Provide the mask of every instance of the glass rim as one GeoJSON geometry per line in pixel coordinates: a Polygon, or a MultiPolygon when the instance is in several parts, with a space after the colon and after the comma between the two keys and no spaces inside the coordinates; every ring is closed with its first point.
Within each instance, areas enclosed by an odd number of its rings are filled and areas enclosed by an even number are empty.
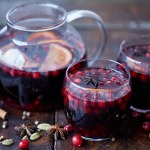
{"type": "Polygon", "coordinates": [[[66,23],[67,18],[67,14],[66,10],[62,7],[58,5],[52,3],[48,3],[47,1],[47,3],[35,2],[30,2],[32,3],[27,3],[16,6],[12,8],[6,13],[6,17],[7,25],[8,25],[13,28],[18,30],[32,32],[36,32],[34,31],[39,32],[46,31],[55,29],[61,26],[66,23]],[[56,9],[62,12],[62,20],[59,21],[53,25],[50,26],[40,27],[42,29],[31,29],[30,27],[26,27],[19,25],[15,25],[15,23],[13,23],[13,22],[10,18],[11,13],[12,13],[18,9],[21,9],[22,7],[26,7],[34,5],[33,6],[35,5],[40,6],[46,6],[51,8],[56,9]]]}
{"type": "Polygon", "coordinates": [[[120,63],[116,61],[111,59],[100,58],[98,59],[82,59],[79,61],[77,61],[69,65],[66,71],[66,75],[65,76],[69,82],[70,82],[76,87],[82,90],[86,90],[90,89],[90,91],[115,91],[120,89],[124,87],[129,84],[130,84],[131,77],[130,74],[129,70],[120,63]],[[124,84],[114,88],[109,89],[111,88],[96,88],[98,89],[93,88],[89,88],[83,87],[75,83],[70,79],[69,74],[69,69],[75,65],[82,62],[86,62],[87,61],[107,61],[112,62],[119,65],[124,69],[128,76],[128,78],[127,82],[124,83],[124,84]]]}
{"type": "MultiPolygon", "coordinates": [[[[132,43],[134,40],[137,44],[139,43],[136,42],[136,40],[144,39],[142,40],[147,39],[149,39],[150,41],[150,35],[141,35],[139,36],[135,36],[124,39],[121,43],[119,49],[120,52],[124,54],[122,55],[124,55],[129,59],[132,61],[133,61],[138,64],[140,63],[145,64],[145,65],[150,67],[150,63],[146,62],[144,62],[134,59],[128,55],[125,55],[127,54],[123,51],[125,47],[126,48],[131,46],[135,46],[135,44],[130,44],[128,43],[132,43]]],[[[146,74],[148,73],[141,72],[139,73],[146,74]]],[[[135,71],[134,69],[130,68],[128,69],[130,70],[134,70],[135,71]]],[[[139,72],[139,71],[140,70],[136,71],[139,72]]],[[[141,45],[143,44],[139,44],[140,45],[141,45]]],[[[119,54],[120,56],[120,53],[119,54]]]]}

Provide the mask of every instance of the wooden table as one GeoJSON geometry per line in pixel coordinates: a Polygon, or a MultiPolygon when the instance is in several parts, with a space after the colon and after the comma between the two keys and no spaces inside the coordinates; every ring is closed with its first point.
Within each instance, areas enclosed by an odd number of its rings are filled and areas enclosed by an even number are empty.
{"type": "MultiPolygon", "coordinates": [[[[120,42],[124,39],[131,36],[150,33],[149,29],[150,9],[149,10],[150,3],[147,2],[143,3],[119,3],[108,2],[110,3],[103,2],[99,2],[95,0],[90,2],[90,1],[86,3],[82,0],[80,1],[65,2],[61,4],[69,10],[77,8],[85,9],[89,9],[94,11],[101,15],[106,24],[108,32],[108,39],[106,48],[104,53],[102,57],[116,59],[117,53],[119,49],[120,42]]],[[[129,119],[126,121],[126,125],[123,129],[122,136],[118,138],[115,142],[108,141],[104,142],[91,142],[85,141],[82,147],[78,148],[71,145],[71,136],[66,140],[63,141],[59,140],[56,141],[47,137],[41,138],[40,140],[30,143],[30,147],[29,150],[63,150],[150,150],[150,140],[147,134],[143,132],[136,122],[135,123],[129,115],[129,119]]],[[[15,143],[10,146],[4,146],[0,143],[0,150],[15,150],[19,148],[17,146],[21,138],[14,132],[14,127],[24,122],[21,118],[22,116],[22,111],[10,108],[4,104],[1,104],[1,107],[8,111],[8,119],[9,127],[6,129],[0,129],[0,135],[4,135],[5,137],[12,138],[15,143]]],[[[93,24],[84,22],[83,24],[77,23],[75,24],[80,32],[83,36],[85,42],[89,50],[90,49],[95,49],[95,46],[98,41],[98,37],[97,30],[93,24]],[[84,24],[86,26],[83,28],[84,24]],[[93,36],[95,38],[93,41],[93,36]]],[[[34,121],[37,120],[40,122],[47,122],[53,124],[66,125],[67,121],[64,115],[63,110],[57,110],[53,112],[32,113],[31,119],[34,121]]],[[[0,120],[0,127],[2,124],[2,120],[0,120]]]]}

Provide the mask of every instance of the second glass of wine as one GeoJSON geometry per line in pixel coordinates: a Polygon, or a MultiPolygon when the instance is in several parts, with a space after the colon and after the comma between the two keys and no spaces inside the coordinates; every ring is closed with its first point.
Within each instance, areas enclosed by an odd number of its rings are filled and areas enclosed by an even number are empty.
{"type": "Polygon", "coordinates": [[[130,97],[131,93],[130,80],[130,75],[128,71],[120,64],[112,60],[102,59],[85,59],[87,60],[82,60],[75,63],[70,66],[67,70],[64,82],[63,92],[64,98],[64,106],[65,114],[69,122],[74,128],[78,132],[81,134],[84,139],[92,141],[101,141],[109,139],[117,135],[121,126],[125,119],[130,106],[130,97]]]}

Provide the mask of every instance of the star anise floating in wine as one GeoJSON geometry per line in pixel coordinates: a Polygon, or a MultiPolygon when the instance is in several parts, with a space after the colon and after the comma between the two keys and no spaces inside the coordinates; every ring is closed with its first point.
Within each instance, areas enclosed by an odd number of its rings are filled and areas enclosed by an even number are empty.
{"type": "Polygon", "coordinates": [[[15,129],[19,134],[20,132],[20,136],[22,136],[26,135],[31,136],[31,135],[34,131],[35,133],[36,127],[35,125],[27,124],[23,124],[20,126],[16,126],[15,129]]]}
{"type": "Polygon", "coordinates": [[[61,139],[65,140],[65,136],[66,132],[64,129],[65,128],[60,127],[56,124],[57,125],[51,125],[47,131],[47,134],[50,136],[54,136],[55,140],[60,139],[61,139]]]}
{"type": "Polygon", "coordinates": [[[92,83],[95,87],[96,89],[97,87],[99,83],[99,82],[95,76],[85,76],[84,78],[83,76],[83,81],[87,84],[92,83]]]}

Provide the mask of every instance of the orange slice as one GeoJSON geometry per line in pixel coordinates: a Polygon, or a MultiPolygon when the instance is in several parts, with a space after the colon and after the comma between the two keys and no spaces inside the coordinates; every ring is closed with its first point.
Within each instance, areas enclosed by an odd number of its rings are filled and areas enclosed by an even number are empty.
{"type": "Polygon", "coordinates": [[[49,50],[46,57],[44,62],[42,64],[40,68],[40,71],[49,71],[58,70],[64,68],[69,65],[72,59],[73,58],[72,53],[69,49],[65,48],[60,45],[56,44],[52,44],[49,46],[49,50]]]}

